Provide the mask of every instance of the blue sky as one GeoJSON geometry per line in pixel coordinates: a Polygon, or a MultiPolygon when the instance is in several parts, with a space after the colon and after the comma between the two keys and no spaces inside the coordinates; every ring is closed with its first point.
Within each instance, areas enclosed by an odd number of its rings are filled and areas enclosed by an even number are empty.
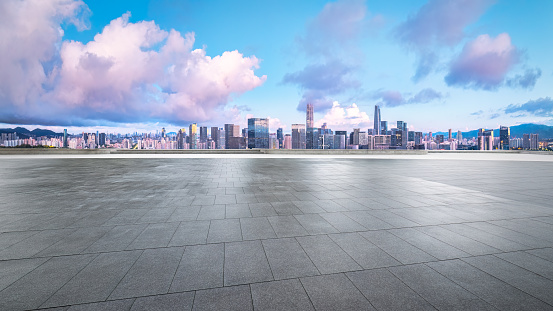
{"type": "Polygon", "coordinates": [[[272,130],[281,125],[288,133],[292,123],[305,123],[304,103],[315,103],[317,125],[326,122],[334,130],[350,130],[355,127],[371,128],[375,103],[381,106],[382,119],[394,123],[398,120],[406,121],[411,129],[423,131],[462,130],[533,122],[553,125],[553,64],[550,60],[553,43],[549,36],[553,31],[553,1],[436,0],[422,1],[175,1],[171,0],[153,1],[7,1],[0,3],[0,49],[4,74],[0,74],[0,124],[70,130],[149,131],[161,128],[176,129],[194,122],[208,126],[221,126],[225,123],[246,124],[247,116],[270,117],[272,130]]]}

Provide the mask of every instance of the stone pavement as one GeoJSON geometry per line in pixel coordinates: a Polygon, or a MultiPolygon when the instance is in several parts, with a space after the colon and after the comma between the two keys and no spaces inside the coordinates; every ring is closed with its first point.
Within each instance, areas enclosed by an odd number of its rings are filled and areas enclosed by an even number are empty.
{"type": "Polygon", "coordinates": [[[397,159],[323,158],[297,159],[251,158],[170,159],[164,158],[94,159],[0,158],[0,310],[50,309],[55,310],[478,310],[553,310],[553,162],[397,159]]]}

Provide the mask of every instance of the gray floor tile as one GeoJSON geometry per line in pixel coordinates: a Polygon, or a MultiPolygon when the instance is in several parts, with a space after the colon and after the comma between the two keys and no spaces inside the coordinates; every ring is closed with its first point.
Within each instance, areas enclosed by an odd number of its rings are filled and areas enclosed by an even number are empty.
{"type": "Polygon", "coordinates": [[[303,213],[296,205],[291,202],[271,202],[270,204],[272,205],[278,215],[294,215],[303,214],[303,213]]]}
{"type": "Polygon", "coordinates": [[[276,280],[309,276],[318,275],[319,273],[317,269],[298,242],[293,238],[282,238],[280,239],[272,239],[262,241],[273,275],[276,280]]]}
{"type": "Polygon", "coordinates": [[[372,215],[366,211],[354,211],[350,212],[343,212],[343,214],[360,224],[364,227],[369,230],[373,230],[388,229],[392,228],[393,226],[372,215]]]}
{"type": "Polygon", "coordinates": [[[332,234],[328,236],[337,244],[364,269],[371,269],[391,266],[400,265],[398,261],[388,254],[361,236],[357,233],[343,233],[339,234],[332,234]]]}
{"type": "Polygon", "coordinates": [[[157,224],[149,224],[140,234],[137,238],[128,245],[126,249],[130,250],[135,249],[141,249],[162,247],[166,247],[169,243],[173,237],[176,230],[179,225],[178,223],[161,223],[157,224]]]}
{"type": "Polygon", "coordinates": [[[249,205],[245,203],[241,203],[243,204],[226,204],[226,213],[225,217],[228,218],[239,218],[252,217],[252,215],[250,211],[249,205]]]}
{"type": "Polygon", "coordinates": [[[458,249],[448,244],[423,233],[413,228],[405,228],[401,229],[393,229],[388,231],[427,253],[440,260],[451,259],[470,256],[469,254],[458,249]]]}
{"type": "Polygon", "coordinates": [[[552,307],[504,282],[460,260],[445,261],[428,263],[427,265],[441,274],[497,308],[501,310],[542,310],[553,309],[552,307]]]}
{"type": "Polygon", "coordinates": [[[362,269],[354,260],[326,235],[322,235],[318,236],[312,236],[298,237],[297,240],[308,255],[311,260],[319,270],[321,274],[325,274],[341,272],[358,270],[362,269]]]}
{"type": "Polygon", "coordinates": [[[24,276],[0,292],[0,310],[12,310],[33,309],[37,308],[41,305],[53,294],[82,269],[94,259],[97,255],[83,255],[65,256],[52,258],[48,261],[24,276]]]}
{"type": "Polygon", "coordinates": [[[518,266],[533,272],[550,280],[553,280],[553,262],[544,259],[527,252],[514,252],[510,253],[495,254],[495,256],[507,261],[518,266]]]}
{"type": "Polygon", "coordinates": [[[265,310],[284,311],[288,310],[292,311],[299,310],[314,310],[312,305],[302,285],[298,279],[291,279],[293,280],[288,280],[251,284],[251,291],[255,310],[265,310]]]}
{"type": "Polygon", "coordinates": [[[250,288],[249,285],[242,285],[240,286],[235,286],[212,289],[197,291],[195,295],[193,309],[195,311],[211,310],[215,311],[222,310],[227,310],[231,311],[233,310],[240,311],[253,310],[250,288]]]}
{"type": "Polygon", "coordinates": [[[408,243],[387,231],[371,231],[367,232],[361,232],[360,234],[369,241],[390,255],[403,264],[409,264],[418,263],[437,260],[436,258],[408,243]]]}
{"type": "Polygon", "coordinates": [[[108,301],[88,304],[76,305],[70,307],[67,311],[126,311],[130,310],[134,302],[134,299],[123,299],[125,300],[108,301]]]}
{"type": "Polygon", "coordinates": [[[429,226],[425,227],[420,227],[416,229],[424,233],[448,244],[453,245],[457,248],[463,251],[472,255],[482,255],[496,253],[501,252],[501,251],[485,244],[456,233],[445,229],[441,227],[437,226],[429,226]]]}
{"type": "Polygon", "coordinates": [[[435,307],[441,310],[493,310],[495,308],[442,275],[423,264],[401,266],[388,268],[391,272],[435,307]]]}
{"type": "Polygon", "coordinates": [[[553,288],[553,281],[513,264],[492,255],[478,257],[464,258],[463,261],[521,290],[553,306],[553,297],[550,289],[553,288]]]}
{"type": "Polygon", "coordinates": [[[326,212],[325,210],[315,203],[311,201],[297,201],[293,200],[295,201],[290,201],[300,210],[305,214],[314,213],[322,213],[326,212]]]}
{"type": "Polygon", "coordinates": [[[151,296],[147,297],[143,297],[137,298],[134,302],[132,306],[131,311],[154,311],[177,310],[188,311],[192,310],[193,303],[194,299],[194,292],[186,292],[184,293],[178,293],[172,294],[151,296]]]}
{"type": "Polygon", "coordinates": [[[50,258],[34,258],[32,259],[11,260],[5,261],[0,261],[0,291],[7,287],[11,284],[35,269],[41,265],[50,258]]]}
{"type": "Polygon", "coordinates": [[[33,256],[74,232],[76,229],[62,229],[58,230],[47,230],[39,232],[30,237],[8,247],[1,251],[0,252],[0,260],[16,259],[21,258],[28,258],[33,256]]]}
{"type": "Polygon", "coordinates": [[[273,276],[262,245],[260,241],[246,241],[240,242],[229,243],[225,245],[224,278],[224,285],[226,286],[266,281],[273,280],[273,276]]]}
{"type": "Polygon", "coordinates": [[[52,307],[103,301],[107,299],[108,297],[138,258],[143,251],[127,251],[121,252],[103,253],[99,255],[87,266],[68,282],[42,305],[42,307],[52,307]]]}
{"type": "Polygon", "coordinates": [[[319,234],[338,233],[339,231],[331,225],[323,218],[318,214],[305,214],[303,215],[296,215],[294,216],[298,221],[306,230],[310,234],[315,235],[319,234]]]}
{"type": "Polygon", "coordinates": [[[269,222],[266,217],[257,217],[253,218],[241,218],[240,221],[242,233],[243,240],[256,240],[261,239],[276,238],[276,235],[269,222]]]}
{"type": "Polygon", "coordinates": [[[221,220],[212,220],[209,229],[209,233],[207,239],[207,243],[216,243],[237,241],[241,241],[242,237],[239,219],[223,219],[221,220]]]}
{"type": "Polygon", "coordinates": [[[276,216],[277,214],[276,212],[270,203],[251,203],[249,204],[248,204],[251,213],[253,217],[270,216],[276,216]]]}
{"type": "Polygon", "coordinates": [[[208,205],[202,206],[198,215],[197,220],[205,220],[224,219],[225,217],[225,205],[220,204],[222,205],[208,205]]]}
{"type": "Polygon", "coordinates": [[[291,237],[298,236],[307,235],[308,233],[300,223],[296,219],[294,216],[271,216],[273,217],[268,217],[268,219],[278,237],[291,237]]]}
{"type": "Polygon", "coordinates": [[[188,221],[180,223],[178,227],[169,243],[169,246],[181,246],[188,245],[205,244],[207,240],[210,225],[210,221],[188,221]]]}
{"type": "Polygon", "coordinates": [[[135,225],[124,225],[116,226],[87,248],[83,252],[102,252],[117,251],[124,250],[130,243],[134,241],[147,226],[147,224],[139,224],[135,225]]]}
{"type": "Polygon", "coordinates": [[[376,269],[372,270],[366,270],[346,273],[347,276],[371,303],[377,310],[435,310],[435,308],[395,276],[386,269],[376,269]]]}
{"type": "Polygon", "coordinates": [[[159,294],[164,294],[168,292],[170,286],[184,251],[182,247],[150,249],[145,250],[111,294],[108,299],[117,299],[159,294]]]}
{"type": "Polygon", "coordinates": [[[359,291],[344,274],[334,274],[332,275],[327,275],[302,278],[301,281],[316,310],[375,310],[369,302],[359,291]]]}
{"type": "Polygon", "coordinates": [[[341,232],[348,232],[363,231],[368,230],[357,222],[348,217],[342,213],[322,213],[321,216],[334,227],[341,232]]]}
{"type": "Polygon", "coordinates": [[[211,288],[223,286],[224,244],[209,244],[207,245],[188,246],[186,248],[172,282],[170,292],[177,292],[211,288]]]}

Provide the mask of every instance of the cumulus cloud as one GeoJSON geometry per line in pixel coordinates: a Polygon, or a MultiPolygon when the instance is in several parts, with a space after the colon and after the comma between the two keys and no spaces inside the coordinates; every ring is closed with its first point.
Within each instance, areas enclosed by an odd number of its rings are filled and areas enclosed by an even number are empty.
{"type": "Polygon", "coordinates": [[[437,63],[437,56],[434,51],[443,45],[448,46],[453,46],[457,44],[466,36],[464,28],[478,20],[481,15],[496,1],[492,0],[430,0],[418,10],[415,14],[411,15],[395,29],[395,35],[397,39],[411,49],[417,52],[419,56],[416,72],[412,79],[416,82],[421,80],[434,70],[437,63]]]}
{"type": "Polygon", "coordinates": [[[276,133],[276,132],[278,128],[282,128],[284,131],[286,128],[286,124],[285,124],[278,118],[273,118],[269,116],[268,118],[269,120],[269,129],[271,133],[276,133]]]}
{"type": "MultiPolygon", "coordinates": [[[[182,35],[176,30],[165,31],[152,21],[129,22],[130,12],[115,19],[89,42],[85,44],[77,41],[61,41],[60,18],[52,20],[53,12],[41,11],[43,19],[49,21],[46,29],[36,28],[46,26],[32,24],[36,33],[58,31],[58,35],[43,44],[49,51],[43,55],[23,55],[24,60],[34,64],[34,69],[40,77],[36,83],[32,74],[22,75],[22,83],[33,83],[34,88],[25,85],[24,89],[36,90],[34,97],[27,96],[16,101],[1,97],[0,105],[3,109],[0,115],[0,122],[34,123],[45,124],[89,124],[101,120],[115,122],[142,122],[155,120],[177,124],[190,121],[201,122],[212,120],[223,114],[236,113],[240,110],[225,107],[234,97],[263,84],[266,76],[257,77],[253,71],[259,67],[259,60],[254,56],[246,57],[237,51],[230,51],[214,57],[207,56],[204,49],[193,49],[195,39],[193,33],[182,35]],[[45,72],[46,63],[54,63],[50,72],[45,72]]],[[[60,7],[52,10],[66,12],[65,19],[74,20],[78,10],[69,8],[81,3],[77,1],[60,1],[60,7]]],[[[8,57],[2,60],[15,67],[22,62],[15,57],[8,57]]],[[[26,5],[33,6],[44,1],[23,1],[26,5]]],[[[7,15],[16,15],[25,13],[11,9],[7,15]]],[[[18,40],[13,40],[16,48],[20,48],[18,40]]],[[[6,78],[0,76],[2,86],[6,78]]],[[[37,43],[30,42],[31,48],[37,43]]]]}
{"type": "Polygon", "coordinates": [[[540,117],[553,117],[553,99],[549,97],[544,98],[540,98],[535,100],[531,100],[525,103],[516,105],[512,104],[506,107],[504,111],[508,114],[519,113],[528,113],[540,117]]]}
{"type": "Polygon", "coordinates": [[[517,87],[525,89],[533,89],[538,79],[541,77],[542,73],[541,69],[537,68],[533,69],[527,69],[522,75],[518,74],[514,77],[506,80],[506,84],[508,87],[517,88],[517,87]]]}
{"type": "Polygon", "coordinates": [[[358,106],[354,103],[349,106],[341,106],[336,100],[332,106],[327,112],[323,118],[315,122],[315,126],[320,127],[324,123],[326,123],[328,127],[334,130],[348,130],[352,128],[368,128],[371,124],[369,117],[367,113],[360,110],[358,106]]]}
{"type": "Polygon", "coordinates": [[[445,79],[446,83],[451,86],[458,86],[466,88],[484,89],[488,90],[495,89],[503,83],[506,75],[512,67],[520,61],[520,53],[515,46],[511,44],[511,38],[507,33],[503,33],[492,39],[488,34],[478,36],[476,39],[467,43],[460,54],[450,65],[449,72],[445,79]]]}
{"type": "Polygon", "coordinates": [[[445,97],[442,93],[430,88],[425,88],[409,98],[405,98],[399,91],[390,90],[377,92],[373,97],[373,99],[377,99],[381,101],[380,103],[388,107],[395,107],[410,104],[425,104],[431,102],[435,100],[439,100],[445,97]]]}

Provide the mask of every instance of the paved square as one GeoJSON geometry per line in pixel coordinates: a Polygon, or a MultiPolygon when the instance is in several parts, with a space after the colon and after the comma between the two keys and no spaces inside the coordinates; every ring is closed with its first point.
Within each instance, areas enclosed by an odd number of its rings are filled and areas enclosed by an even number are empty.
{"type": "Polygon", "coordinates": [[[61,310],[437,310],[553,310],[553,161],[527,161],[529,157],[513,155],[495,161],[477,157],[443,156],[434,160],[429,156],[410,157],[396,156],[386,159],[353,157],[287,158],[142,158],[0,157],[0,310],[54,309],[61,310]]]}

